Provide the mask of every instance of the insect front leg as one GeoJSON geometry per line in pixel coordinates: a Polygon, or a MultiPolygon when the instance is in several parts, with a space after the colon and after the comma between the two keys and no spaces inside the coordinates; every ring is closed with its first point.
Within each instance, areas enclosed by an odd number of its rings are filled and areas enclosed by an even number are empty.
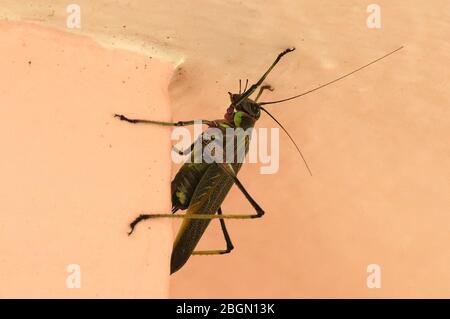
{"type": "Polygon", "coordinates": [[[274,91],[272,90],[274,90],[272,86],[268,85],[264,85],[262,86],[261,86],[259,91],[254,101],[257,102],[264,90],[274,91]]]}
{"type": "MultiPolygon", "coordinates": [[[[226,227],[225,222],[223,219],[219,219],[220,222],[223,235],[226,242],[226,249],[214,250],[195,251],[191,254],[194,255],[209,255],[226,254],[231,252],[234,248],[233,243],[232,245],[231,239],[228,232],[226,227]]],[[[223,215],[222,212],[221,208],[219,207],[218,211],[218,215],[223,215]]]]}
{"type": "Polygon", "coordinates": [[[197,123],[197,122],[201,122],[202,124],[211,125],[212,125],[212,122],[208,120],[195,120],[185,121],[171,122],[157,121],[141,119],[131,119],[126,117],[126,116],[119,114],[115,114],[114,117],[115,117],[122,121],[125,121],[132,124],[148,124],[166,126],[176,126],[176,127],[193,125],[197,123]]]}
{"type": "Polygon", "coordinates": [[[273,68],[274,68],[284,55],[295,50],[295,48],[288,48],[279,54],[273,63],[257,82],[249,87],[241,96],[240,100],[236,102],[236,105],[238,105],[244,100],[250,96],[264,81],[273,68]]]}

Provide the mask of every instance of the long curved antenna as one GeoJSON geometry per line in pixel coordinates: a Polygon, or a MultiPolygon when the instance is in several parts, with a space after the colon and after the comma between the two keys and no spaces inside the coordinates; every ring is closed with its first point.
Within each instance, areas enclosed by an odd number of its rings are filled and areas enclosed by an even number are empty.
{"type": "Polygon", "coordinates": [[[267,102],[262,102],[258,104],[262,105],[265,105],[278,103],[287,101],[301,97],[325,87],[341,80],[375,63],[393,54],[402,49],[403,49],[403,46],[400,47],[379,58],[359,68],[336,79],[319,86],[298,95],[288,98],[280,100],[267,102]]]}
{"type": "Polygon", "coordinates": [[[291,141],[292,141],[300,155],[310,175],[312,176],[312,173],[306,161],[306,160],[297,144],[296,143],[288,132],[280,122],[271,114],[265,109],[262,107],[259,108],[262,110],[270,116],[282,129],[287,135],[291,141]]]}

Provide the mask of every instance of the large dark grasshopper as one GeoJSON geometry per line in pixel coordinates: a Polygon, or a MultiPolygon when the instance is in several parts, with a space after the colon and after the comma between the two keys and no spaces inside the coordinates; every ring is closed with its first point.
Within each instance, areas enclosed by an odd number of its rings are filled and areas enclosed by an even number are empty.
{"type": "MultiPolygon", "coordinates": [[[[171,274],[180,269],[187,261],[191,255],[213,255],[230,253],[234,248],[225,224],[224,219],[248,219],[259,218],[264,215],[264,211],[248,192],[236,176],[242,165],[242,161],[228,162],[207,162],[195,163],[193,159],[195,155],[195,141],[187,150],[177,152],[183,155],[191,154],[191,161],[182,165],[171,184],[172,214],[146,214],[138,216],[130,225],[132,233],[139,222],[152,218],[170,217],[184,219],[174,243],[171,259],[171,274]],[[223,214],[221,208],[223,202],[233,184],[237,186],[255,210],[256,214],[223,214]],[[221,227],[226,243],[226,249],[199,251],[194,250],[212,219],[219,219],[221,227]],[[187,210],[186,214],[174,214],[180,210],[187,210]]],[[[223,119],[213,121],[201,120],[202,124],[221,130],[225,136],[228,128],[241,128],[245,130],[254,127],[256,122],[260,117],[262,111],[266,113],[284,130],[296,147],[307,167],[309,172],[311,172],[300,150],[284,127],[262,106],[268,104],[274,104],[298,98],[338,81],[394,53],[402,48],[401,47],[359,68],[336,79],[295,96],[282,100],[267,102],[257,102],[264,90],[271,89],[269,85],[262,85],[267,76],[284,55],[295,50],[294,48],[287,49],[280,53],[268,69],[256,83],[247,88],[247,83],[242,93],[241,86],[238,94],[229,93],[231,102],[223,119]],[[260,88],[254,100],[249,97],[260,88]]],[[[192,125],[197,121],[163,122],[159,121],[136,119],[130,119],[123,115],[115,114],[118,119],[134,124],[148,124],[178,127],[192,125]]],[[[243,139],[234,144],[236,155],[241,151],[247,154],[250,140],[249,135],[244,135],[243,139]],[[245,149],[236,150],[240,147],[245,149]]],[[[201,140],[202,145],[207,145],[212,140],[201,140]]]]}

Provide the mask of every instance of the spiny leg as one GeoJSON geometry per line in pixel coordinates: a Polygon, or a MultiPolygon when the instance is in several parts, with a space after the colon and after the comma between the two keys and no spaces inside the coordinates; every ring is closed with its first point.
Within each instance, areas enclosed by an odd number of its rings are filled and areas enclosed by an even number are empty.
{"type": "Polygon", "coordinates": [[[256,202],[247,191],[237,177],[234,172],[230,164],[226,165],[227,164],[218,163],[216,164],[224,169],[225,173],[231,177],[236,185],[238,187],[255,210],[257,214],[221,214],[221,215],[202,213],[192,214],[174,215],[165,213],[157,214],[142,214],[137,217],[130,225],[130,230],[129,235],[131,235],[135,229],[136,225],[142,221],[153,218],[170,218],[193,219],[201,219],[205,220],[218,219],[250,219],[259,218],[263,216],[265,212],[256,202]]]}
{"type": "Polygon", "coordinates": [[[126,117],[126,116],[120,114],[116,114],[113,116],[119,118],[119,120],[129,122],[127,123],[136,124],[149,124],[165,126],[178,126],[176,127],[192,125],[196,124],[196,122],[201,122],[202,124],[211,125],[212,123],[211,121],[207,120],[196,120],[186,121],[170,122],[158,121],[139,119],[131,119],[126,117]]]}
{"type": "MultiPolygon", "coordinates": [[[[219,219],[226,244],[226,249],[213,250],[195,251],[191,254],[194,255],[209,255],[226,254],[231,252],[234,248],[233,243],[232,245],[231,239],[228,232],[226,227],[225,222],[223,219],[219,219]]],[[[218,215],[222,215],[222,211],[220,207],[219,207],[218,211],[218,215]]]]}
{"type": "Polygon", "coordinates": [[[250,86],[248,90],[245,90],[240,99],[236,104],[237,105],[238,105],[244,100],[250,96],[264,81],[268,75],[284,55],[295,50],[295,48],[288,48],[279,54],[275,60],[272,64],[259,80],[254,84],[250,86]]]}
{"type": "Polygon", "coordinates": [[[256,103],[265,89],[266,91],[266,89],[270,91],[273,91],[273,87],[269,85],[264,85],[262,86],[261,86],[259,91],[255,99],[255,101],[256,103]]]}

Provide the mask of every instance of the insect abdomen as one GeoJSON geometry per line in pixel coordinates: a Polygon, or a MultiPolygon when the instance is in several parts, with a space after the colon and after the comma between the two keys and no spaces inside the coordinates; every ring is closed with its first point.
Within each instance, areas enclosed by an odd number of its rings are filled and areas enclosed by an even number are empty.
{"type": "MultiPolygon", "coordinates": [[[[211,163],[193,164],[185,163],[177,174],[172,183],[172,194],[173,206],[178,205],[182,205],[187,208],[186,214],[216,214],[223,202],[234,182],[232,178],[225,173],[218,163],[211,163]],[[183,200],[183,205],[179,202],[183,200]]],[[[182,267],[186,263],[210,222],[210,219],[184,219],[174,243],[171,259],[171,273],[173,273],[182,267]]],[[[240,135],[235,141],[234,145],[227,145],[224,154],[226,159],[227,148],[232,146],[237,159],[237,154],[247,154],[249,146],[250,139],[244,135],[240,135]]],[[[236,161],[231,164],[236,175],[242,166],[242,162],[236,161]]]]}
{"type": "MultiPolygon", "coordinates": [[[[215,165],[210,165],[197,187],[197,191],[193,195],[192,202],[185,214],[215,214],[221,205],[227,195],[233,184],[233,180],[228,175],[224,174],[219,166],[215,165]]],[[[182,267],[190,257],[194,249],[198,243],[209,224],[211,220],[205,220],[185,219],[182,224],[175,240],[171,258],[171,273],[173,273],[182,267]]]]}
{"type": "Polygon", "coordinates": [[[174,178],[171,184],[172,200],[172,206],[177,209],[184,210],[188,208],[193,194],[200,180],[208,167],[207,163],[185,163],[180,169],[174,178]]]}

